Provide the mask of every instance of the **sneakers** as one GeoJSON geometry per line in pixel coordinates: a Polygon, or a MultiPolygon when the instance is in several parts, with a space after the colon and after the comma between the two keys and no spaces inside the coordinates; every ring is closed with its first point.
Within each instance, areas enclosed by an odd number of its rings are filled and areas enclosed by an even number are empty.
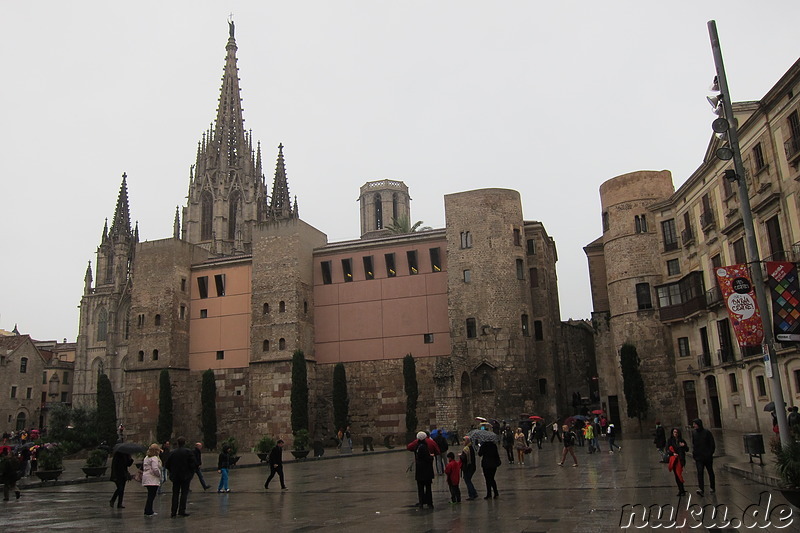
{"type": "Polygon", "coordinates": [[[560,465],[558,466],[563,466],[563,462],[560,462],[556,464],[560,465]]]}
{"type": "Polygon", "coordinates": [[[696,494],[701,497],[704,496],[704,491],[699,489],[697,491],[696,489],[696,494]]]}
{"type": "Polygon", "coordinates": [[[614,453],[613,450],[609,450],[609,454],[613,454],[614,453]]]}
{"type": "Polygon", "coordinates": [[[575,463],[571,466],[573,467],[577,467],[578,465],[578,463],[575,463]]]}

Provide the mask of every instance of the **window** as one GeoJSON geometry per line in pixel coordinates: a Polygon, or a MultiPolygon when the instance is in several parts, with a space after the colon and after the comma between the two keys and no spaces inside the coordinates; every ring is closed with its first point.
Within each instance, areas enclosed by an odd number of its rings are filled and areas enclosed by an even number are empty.
{"type": "Polygon", "coordinates": [[[186,278],[181,278],[181,291],[184,292],[186,291],[186,278]]]}
{"type": "Polygon", "coordinates": [[[652,309],[652,301],[650,287],[649,283],[640,283],[636,285],[636,289],[637,305],[639,310],[652,309]]]}
{"type": "Polygon", "coordinates": [[[47,373],[45,370],[42,374],[42,384],[45,385],[48,383],[47,378],[47,373]]]}
{"type": "Polygon", "coordinates": [[[264,340],[262,344],[262,351],[264,352],[268,352],[269,350],[269,340],[264,340]]]}
{"type": "Polygon", "coordinates": [[[332,284],[332,276],[331,261],[322,261],[320,264],[321,268],[323,284],[332,284]]]}
{"type": "Polygon", "coordinates": [[[28,358],[24,357],[23,356],[20,360],[20,365],[19,372],[23,374],[27,372],[28,358]]]}
{"type": "Polygon", "coordinates": [[[466,231],[460,233],[460,240],[462,249],[471,248],[473,243],[471,233],[472,232],[466,231]]]}
{"type": "Polygon", "coordinates": [[[794,373],[795,389],[795,394],[800,394],[800,369],[796,370],[794,370],[793,375],[794,373]]]}
{"type": "Polygon", "coordinates": [[[395,258],[393,253],[385,254],[385,263],[388,277],[396,277],[395,262],[395,258]]]}
{"type": "Polygon", "coordinates": [[[279,304],[279,313],[284,313],[286,310],[286,306],[285,301],[280,301],[279,304]]]}
{"type": "Polygon", "coordinates": [[[264,303],[263,305],[263,309],[262,313],[265,315],[269,314],[270,310],[269,304],[268,303],[264,303]]]}
{"type": "Polygon", "coordinates": [[[160,326],[161,324],[161,316],[160,314],[156,314],[154,317],[154,325],[156,326],[160,326]]]}
{"type": "Polygon", "coordinates": [[[635,224],[635,233],[647,233],[647,224],[646,215],[636,215],[634,220],[635,224]]]}
{"type": "Polygon", "coordinates": [[[463,279],[465,283],[469,283],[471,280],[471,270],[467,269],[463,271],[463,279]]]}
{"type": "Polygon", "coordinates": [[[200,298],[203,299],[208,298],[208,276],[203,276],[197,278],[200,298]]]}
{"type": "Polygon", "coordinates": [[[524,279],[524,263],[522,259],[516,259],[516,273],[517,279],[522,280],[524,279]]]}
{"type": "Polygon", "coordinates": [[[105,281],[110,283],[113,279],[113,255],[109,255],[106,259],[105,281]]]}
{"type": "Polygon", "coordinates": [[[530,287],[535,288],[539,287],[538,272],[538,268],[529,268],[530,287]]]}
{"type": "Polygon", "coordinates": [[[757,395],[760,397],[766,397],[767,393],[765,379],[763,375],[757,375],[756,378],[757,395]]]}
{"type": "Polygon", "coordinates": [[[308,302],[304,300],[303,305],[303,313],[306,314],[308,313],[308,302]]]}
{"type": "Polygon", "coordinates": [[[285,350],[286,348],[286,342],[284,338],[280,338],[279,341],[279,350],[285,350]]]}
{"type": "Polygon", "coordinates": [[[729,373],[728,377],[729,379],[730,392],[733,393],[737,393],[738,391],[738,387],[736,375],[735,373],[729,373]]]}
{"type": "Polygon", "coordinates": [[[181,305],[179,309],[179,318],[180,320],[184,320],[185,319],[186,311],[186,307],[183,305],[181,305]]]}
{"type": "Polygon", "coordinates": [[[527,247],[527,254],[530,255],[535,255],[536,253],[535,239],[529,239],[526,241],[527,247]]]}
{"type": "Polygon", "coordinates": [[[542,341],[543,339],[543,325],[541,320],[538,320],[534,321],[534,339],[537,341],[542,341]]]}
{"type": "Polygon", "coordinates": [[[414,275],[418,274],[417,252],[412,250],[407,252],[407,259],[409,271],[409,275],[414,275]]]}
{"type": "Polygon", "coordinates": [[[757,143],[753,149],[753,157],[755,164],[755,171],[757,172],[764,168],[766,165],[761,144],[762,143],[757,143]]]}
{"type": "Polygon", "coordinates": [[[363,263],[365,278],[367,280],[374,280],[374,271],[373,260],[372,256],[363,256],[363,263]]]}
{"type": "Polygon", "coordinates": [[[722,184],[724,198],[726,199],[732,196],[734,193],[732,186],[732,182],[724,176],[720,180],[722,184]]]}
{"type": "Polygon", "coordinates": [[[682,234],[682,240],[684,245],[694,241],[694,234],[693,229],[691,223],[690,214],[688,211],[683,214],[684,224],[684,230],[682,234]]]}
{"type": "Polygon", "coordinates": [[[143,362],[144,360],[144,351],[139,351],[138,354],[138,360],[139,362],[143,362]]]}
{"type": "Polygon", "coordinates": [[[156,349],[152,351],[152,359],[153,361],[157,361],[159,358],[159,351],[156,349]]]}
{"type": "Polygon", "coordinates": [[[680,274],[680,263],[679,259],[672,259],[667,261],[666,265],[667,267],[667,272],[669,276],[674,276],[680,274]]]}
{"type": "Polygon", "coordinates": [[[145,322],[145,315],[143,314],[138,314],[137,319],[137,325],[139,328],[143,327],[143,326],[145,322]]]}
{"type": "Polygon", "coordinates": [[[16,398],[17,396],[17,386],[15,385],[11,385],[11,396],[12,398],[16,398]]]}
{"type": "Polygon", "coordinates": [[[430,258],[431,264],[431,268],[432,272],[441,272],[440,250],[437,246],[437,248],[433,248],[429,249],[430,258]]]}
{"type": "Polygon", "coordinates": [[[97,341],[107,341],[107,335],[108,315],[105,309],[101,308],[98,313],[97,334],[97,341]]]}
{"type": "Polygon", "coordinates": [[[31,387],[27,387],[26,392],[26,399],[32,399],[32,389],[31,387]]]}
{"type": "Polygon", "coordinates": [[[229,209],[228,224],[228,239],[233,240],[236,238],[237,224],[241,210],[241,194],[237,191],[233,191],[228,198],[229,209]]]}
{"type": "Polygon", "coordinates": [[[67,371],[63,372],[63,377],[62,384],[67,385],[69,384],[69,372],[65,372],[67,371]]]}
{"type": "Polygon", "coordinates": [[[343,273],[344,281],[347,282],[353,282],[353,274],[352,259],[348,258],[349,259],[342,259],[341,261],[343,273]]]}
{"type": "Polygon", "coordinates": [[[224,351],[220,350],[216,351],[216,360],[224,360],[224,351]]]}
{"type": "Polygon", "coordinates": [[[520,229],[515,228],[514,230],[513,228],[513,242],[514,246],[521,246],[521,233],[520,229]]]}
{"type": "Polygon", "coordinates": [[[423,340],[424,344],[432,344],[434,341],[434,334],[430,333],[427,333],[423,335],[423,340]]]}
{"type": "Polygon", "coordinates": [[[661,223],[664,246],[664,251],[678,250],[678,239],[676,227],[674,219],[670,219],[661,223]]]}
{"type": "Polygon", "coordinates": [[[211,240],[212,236],[213,212],[213,195],[208,191],[203,191],[201,195],[201,240],[205,241],[207,240],[211,240]]]}
{"type": "Polygon", "coordinates": [[[61,403],[68,403],[68,392],[63,392],[62,391],[60,401],[61,399],[61,403]]]}
{"type": "Polygon", "coordinates": [[[382,206],[381,198],[380,194],[376,194],[374,198],[375,214],[375,229],[383,229],[382,206]]]}
{"type": "Polygon", "coordinates": [[[731,333],[730,324],[727,318],[717,321],[718,338],[720,345],[720,356],[721,362],[730,362],[734,360],[733,344],[731,340],[731,333]]]}
{"type": "Polygon", "coordinates": [[[214,277],[215,281],[216,289],[218,297],[225,296],[225,282],[226,278],[225,274],[216,274],[214,277]]]}
{"type": "Polygon", "coordinates": [[[743,238],[741,238],[734,242],[732,246],[733,250],[733,254],[734,264],[743,264],[747,263],[747,256],[745,250],[745,244],[743,238]]]}
{"type": "Polygon", "coordinates": [[[528,337],[526,336],[530,336],[529,325],[529,318],[527,314],[523,314],[522,316],[521,314],[521,323],[522,335],[528,337]]]}
{"type": "Polygon", "coordinates": [[[206,309],[201,309],[200,312],[200,318],[203,319],[207,318],[208,316],[208,310],[206,309]]]}
{"type": "Polygon", "coordinates": [[[466,318],[466,334],[467,338],[476,338],[477,334],[476,319],[474,318],[466,318]]]}
{"type": "Polygon", "coordinates": [[[547,381],[545,378],[541,378],[538,380],[539,390],[539,394],[542,395],[546,395],[547,393],[547,381]]]}
{"type": "Polygon", "coordinates": [[[602,213],[602,225],[603,231],[604,233],[610,229],[609,215],[610,214],[606,211],[602,213]]]}
{"type": "Polygon", "coordinates": [[[786,260],[783,245],[780,224],[777,214],[766,221],[766,228],[770,251],[770,259],[774,261],[782,261],[786,260]]]}
{"type": "Polygon", "coordinates": [[[690,355],[690,350],[689,341],[688,337],[681,337],[677,339],[679,356],[682,357],[686,357],[690,355]]]}

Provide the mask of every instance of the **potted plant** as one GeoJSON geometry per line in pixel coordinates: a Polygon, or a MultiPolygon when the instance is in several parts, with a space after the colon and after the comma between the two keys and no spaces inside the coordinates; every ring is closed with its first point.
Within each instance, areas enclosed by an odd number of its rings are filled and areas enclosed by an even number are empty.
{"type": "MultiPolygon", "coordinates": [[[[794,438],[792,438],[791,442],[786,446],[777,445],[772,447],[776,457],[776,469],[781,478],[783,485],[780,490],[785,498],[796,507],[800,507],[800,441],[794,438]]],[[[793,432],[793,437],[795,436],[795,432],[793,432]]]]}
{"type": "Polygon", "coordinates": [[[86,460],[85,465],[81,468],[87,477],[96,477],[103,476],[107,469],[107,463],[108,455],[105,450],[95,449],[90,451],[86,460]]]}
{"type": "Polygon", "coordinates": [[[237,454],[238,450],[238,445],[235,437],[231,436],[223,440],[220,444],[220,449],[224,449],[227,445],[229,448],[230,462],[231,466],[235,466],[240,458],[237,454]]]}
{"type": "Polygon", "coordinates": [[[252,451],[257,454],[261,462],[266,462],[268,458],[269,453],[276,444],[275,439],[265,435],[258,441],[252,451]]]}
{"type": "Polygon", "coordinates": [[[46,443],[39,448],[38,453],[38,467],[35,475],[43,481],[57,480],[63,471],[63,460],[64,452],[58,443],[46,443]]]}
{"type": "Polygon", "coordinates": [[[310,436],[308,430],[304,429],[301,429],[294,432],[294,438],[292,454],[297,459],[301,459],[306,458],[309,452],[308,447],[310,440],[310,436]]]}

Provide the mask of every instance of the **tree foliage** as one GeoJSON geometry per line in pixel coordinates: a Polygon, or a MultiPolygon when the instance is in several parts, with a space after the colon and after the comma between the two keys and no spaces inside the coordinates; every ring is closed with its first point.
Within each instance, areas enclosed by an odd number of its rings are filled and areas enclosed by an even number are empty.
{"type": "Polygon", "coordinates": [[[648,411],[648,403],[646,395],[644,383],[640,370],[640,360],[635,346],[626,342],[621,348],[620,354],[621,358],[621,368],[623,380],[623,390],[627,405],[627,414],[629,418],[637,418],[641,424],[642,419],[647,417],[648,411]]]}
{"type": "Polygon", "coordinates": [[[107,375],[99,372],[97,380],[96,411],[96,433],[100,441],[112,446],[116,443],[118,438],[117,429],[117,422],[116,405],[111,383],[107,375]]]}
{"type": "Polygon", "coordinates": [[[423,222],[421,221],[417,221],[412,225],[409,218],[403,215],[400,215],[385,227],[391,234],[402,234],[413,233],[419,231],[427,231],[433,229],[429,226],[422,226],[423,222]]]}
{"type": "Polygon", "coordinates": [[[334,368],[333,373],[333,384],[332,397],[333,405],[334,425],[335,429],[344,428],[348,425],[349,411],[349,401],[347,389],[347,384],[345,366],[341,363],[337,363],[334,368]]]}
{"type": "Polygon", "coordinates": [[[216,404],[216,389],[215,378],[213,370],[209,369],[203,373],[201,391],[201,427],[205,446],[210,449],[215,449],[217,444],[217,427],[216,404]]]}
{"type": "Polygon", "coordinates": [[[308,429],[309,425],[308,403],[309,397],[309,391],[307,377],[307,369],[303,351],[297,350],[293,353],[292,366],[291,405],[291,426],[293,432],[303,429],[308,429]]]}
{"type": "Polygon", "coordinates": [[[403,366],[404,386],[406,393],[406,429],[408,433],[412,433],[416,432],[418,422],[417,417],[418,387],[416,371],[416,365],[413,356],[409,353],[403,358],[403,366]]]}
{"type": "Polygon", "coordinates": [[[159,411],[156,432],[156,440],[161,443],[170,440],[173,429],[173,406],[172,387],[168,370],[164,369],[160,372],[159,387],[159,411]]]}

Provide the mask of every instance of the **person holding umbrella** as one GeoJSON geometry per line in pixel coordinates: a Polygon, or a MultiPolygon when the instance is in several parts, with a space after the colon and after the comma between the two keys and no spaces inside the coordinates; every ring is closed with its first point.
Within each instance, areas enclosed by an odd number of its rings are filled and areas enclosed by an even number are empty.
{"type": "Polygon", "coordinates": [[[123,501],[124,493],[126,484],[131,478],[128,468],[133,464],[133,460],[130,454],[123,449],[119,449],[113,453],[111,468],[111,481],[115,483],[116,489],[109,502],[111,508],[113,508],[116,501],[118,510],[124,508],[123,501]]]}

